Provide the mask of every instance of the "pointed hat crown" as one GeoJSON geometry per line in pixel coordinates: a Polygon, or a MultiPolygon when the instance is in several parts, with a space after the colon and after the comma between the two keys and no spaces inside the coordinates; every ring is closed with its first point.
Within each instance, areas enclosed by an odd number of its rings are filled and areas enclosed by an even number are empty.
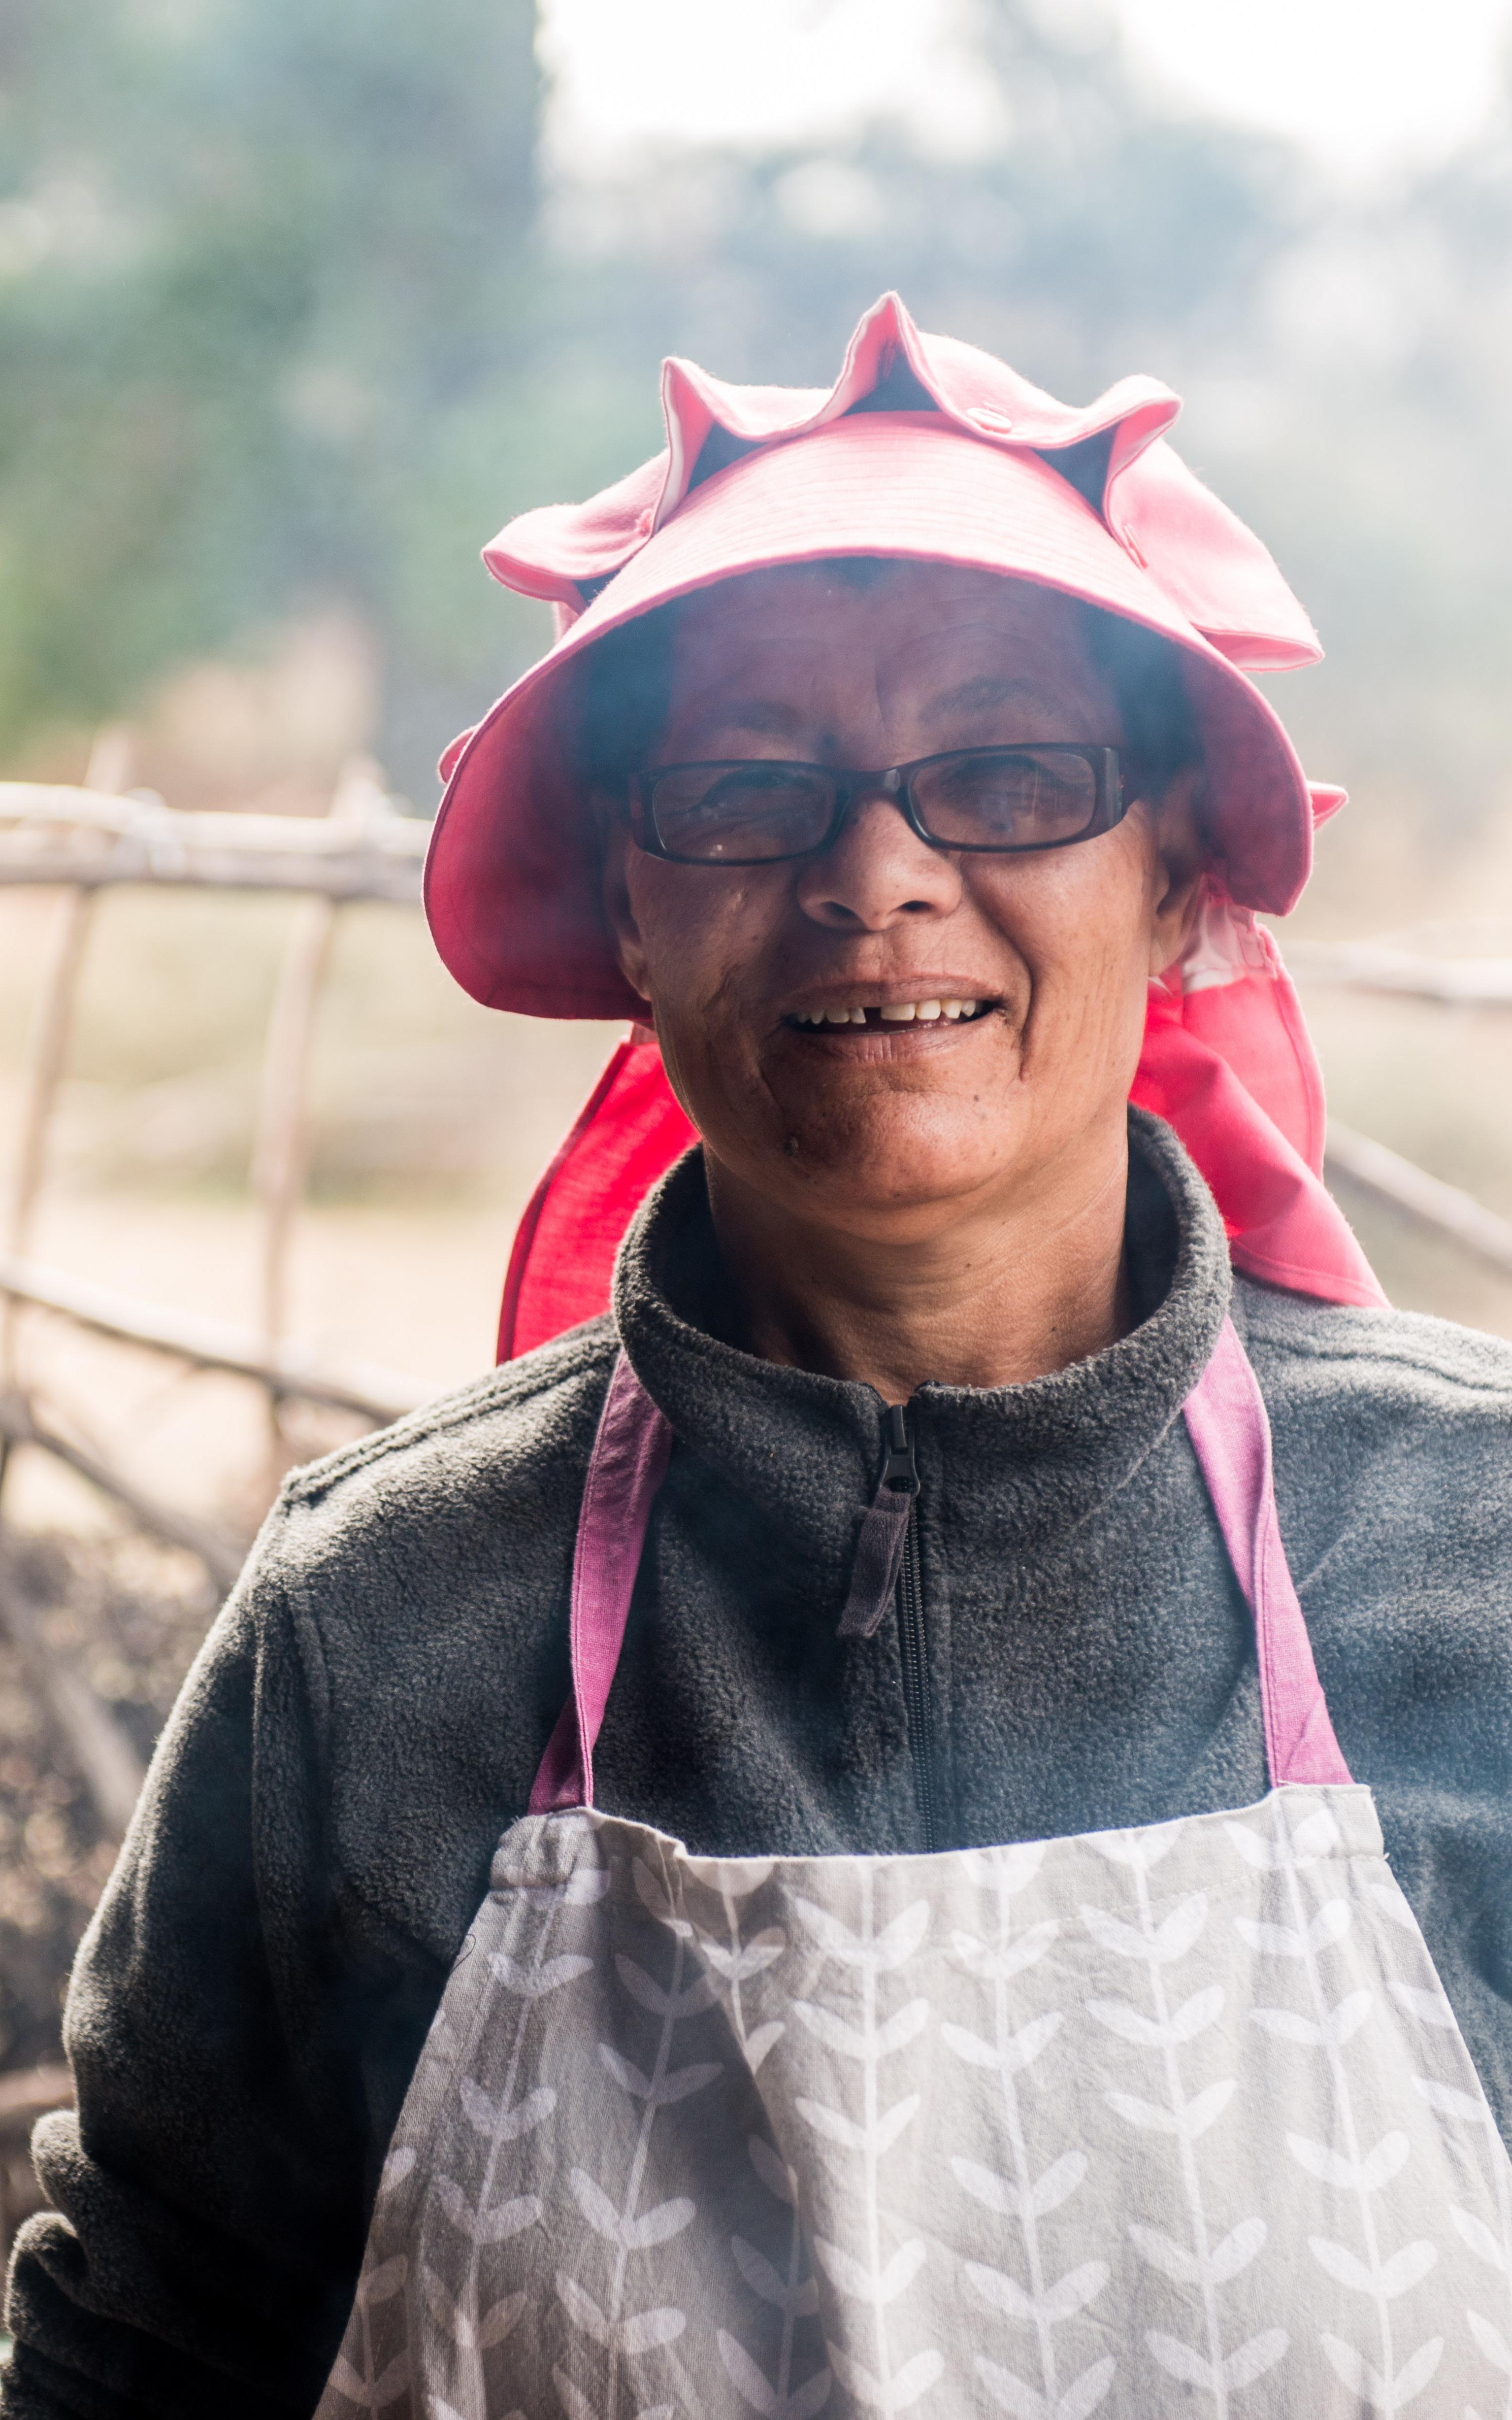
{"type": "Polygon", "coordinates": [[[918,331],[897,293],[887,293],[866,313],[852,337],[839,376],[830,390],[733,384],[675,356],[664,364],[661,393],[668,444],[658,455],[582,504],[541,507],[518,517],[484,551],[484,561],[503,586],[557,604],[570,619],[670,521],[701,481],[747,454],[808,436],[851,413],[879,409],[935,411],[969,436],[1011,451],[1045,457],[1094,507],[1109,535],[1227,659],[1248,670],[1291,668],[1316,661],[1322,652],[1312,626],[1267,549],[1165,442],[1182,407],[1171,389],[1149,376],[1127,376],[1084,408],[1063,404],[991,355],[964,342],[918,331]]]}

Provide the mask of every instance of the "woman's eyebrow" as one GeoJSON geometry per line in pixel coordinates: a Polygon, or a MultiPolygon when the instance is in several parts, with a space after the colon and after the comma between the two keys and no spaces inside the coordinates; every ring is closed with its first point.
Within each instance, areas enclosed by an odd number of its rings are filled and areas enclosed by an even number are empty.
{"type": "Polygon", "coordinates": [[[932,702],[931,711],[936,713],[959,712],[1026,701],[1040,702],[1042,698],[1042,685],[1031,679],[1009,675],[982,675],[937,694],[932,702]]]}
{"type": "Polygon", "coordinates": [[[720,728],[786,736],[798,727],[804,720],[801,710],[781,701],[757,698],[718,700],[715,719],[720,728]]]}

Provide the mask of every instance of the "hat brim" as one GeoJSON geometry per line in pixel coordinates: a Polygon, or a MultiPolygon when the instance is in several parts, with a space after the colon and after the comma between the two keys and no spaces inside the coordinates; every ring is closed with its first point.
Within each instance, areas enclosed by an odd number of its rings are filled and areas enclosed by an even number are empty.
{"type": "Polygon", "coordinates": [[[808,435],[754,452],[695,488],[671,520],[640,548],[546,656],[498,701],[470,737],[450,774],[424,869],[426,910],[440,954],[458,983],[483,1004],[547,1017],[611,1018],[643,1012],[620,971],[600,907],[598,854],[573,740],[578,659],[611,628],[700,589],[756,570],[853,554],[950,563],[1052,587],[1152,629],[1177,645],[1206,767],[1206,815],[1219,872],[1239,904],[1284,914],[1294,905],[1311,871],[1312,814],[1306,781],[1282,724],[1261,693],[1193,627],[1071,484],[1037,454],[976,441],[935,413],[875,413],[844,416],[808,435]]]}

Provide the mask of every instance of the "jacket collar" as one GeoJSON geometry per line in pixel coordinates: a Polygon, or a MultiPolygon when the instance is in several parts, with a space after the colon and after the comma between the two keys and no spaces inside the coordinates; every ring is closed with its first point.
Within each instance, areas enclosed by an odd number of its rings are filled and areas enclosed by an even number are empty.
{"type": "MultiPolygon", "coordinates": [[[[1168,1126],[1145,1113],[1130,1109],[1131,1168],[1126,1238],[1141,1321],[1127,1336],[1097,1355],[1026,1385],[978,1389],[927,1383],[911,1404],[921,1479],[934,1525],[945,1517],[961,1552],[997,1556],[1046,1552],[1127,1483],[1170,1428],[1211,1353],[1229,1303],[1231,1280],[1225,1229],[1208,1188],[1168,1126]]],[[[772,1364],[743,1351],[720,1332],[724,1290],[699,1151],[679,1162],[649,1198],[627,1236],[616,1269],[613,1308],[620,1337],[638,1376],[671,1423],[680,1444],[776,1525],[788,1545],[810,1560],[827,1593],[844,1592],[857,1525],[877,1486],[883,1456],[883,1403],[872,1387],[772,1364]]]]}

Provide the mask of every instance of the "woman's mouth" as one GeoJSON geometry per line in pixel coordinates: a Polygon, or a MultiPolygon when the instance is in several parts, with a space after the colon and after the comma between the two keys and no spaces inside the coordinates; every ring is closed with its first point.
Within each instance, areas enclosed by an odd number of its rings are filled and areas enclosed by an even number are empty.
{"type": "Polygon", "coordinates": [[[795,1011],[783,1020],[795,1030],[834,1032],[844,1027],[878,1030],[918,1024],[954,1024],[977,1021],[990,1013],[995,1002],[973,998],[924,997],[915,1001],[834,1002],[811,1011],[795,1011]]]}

